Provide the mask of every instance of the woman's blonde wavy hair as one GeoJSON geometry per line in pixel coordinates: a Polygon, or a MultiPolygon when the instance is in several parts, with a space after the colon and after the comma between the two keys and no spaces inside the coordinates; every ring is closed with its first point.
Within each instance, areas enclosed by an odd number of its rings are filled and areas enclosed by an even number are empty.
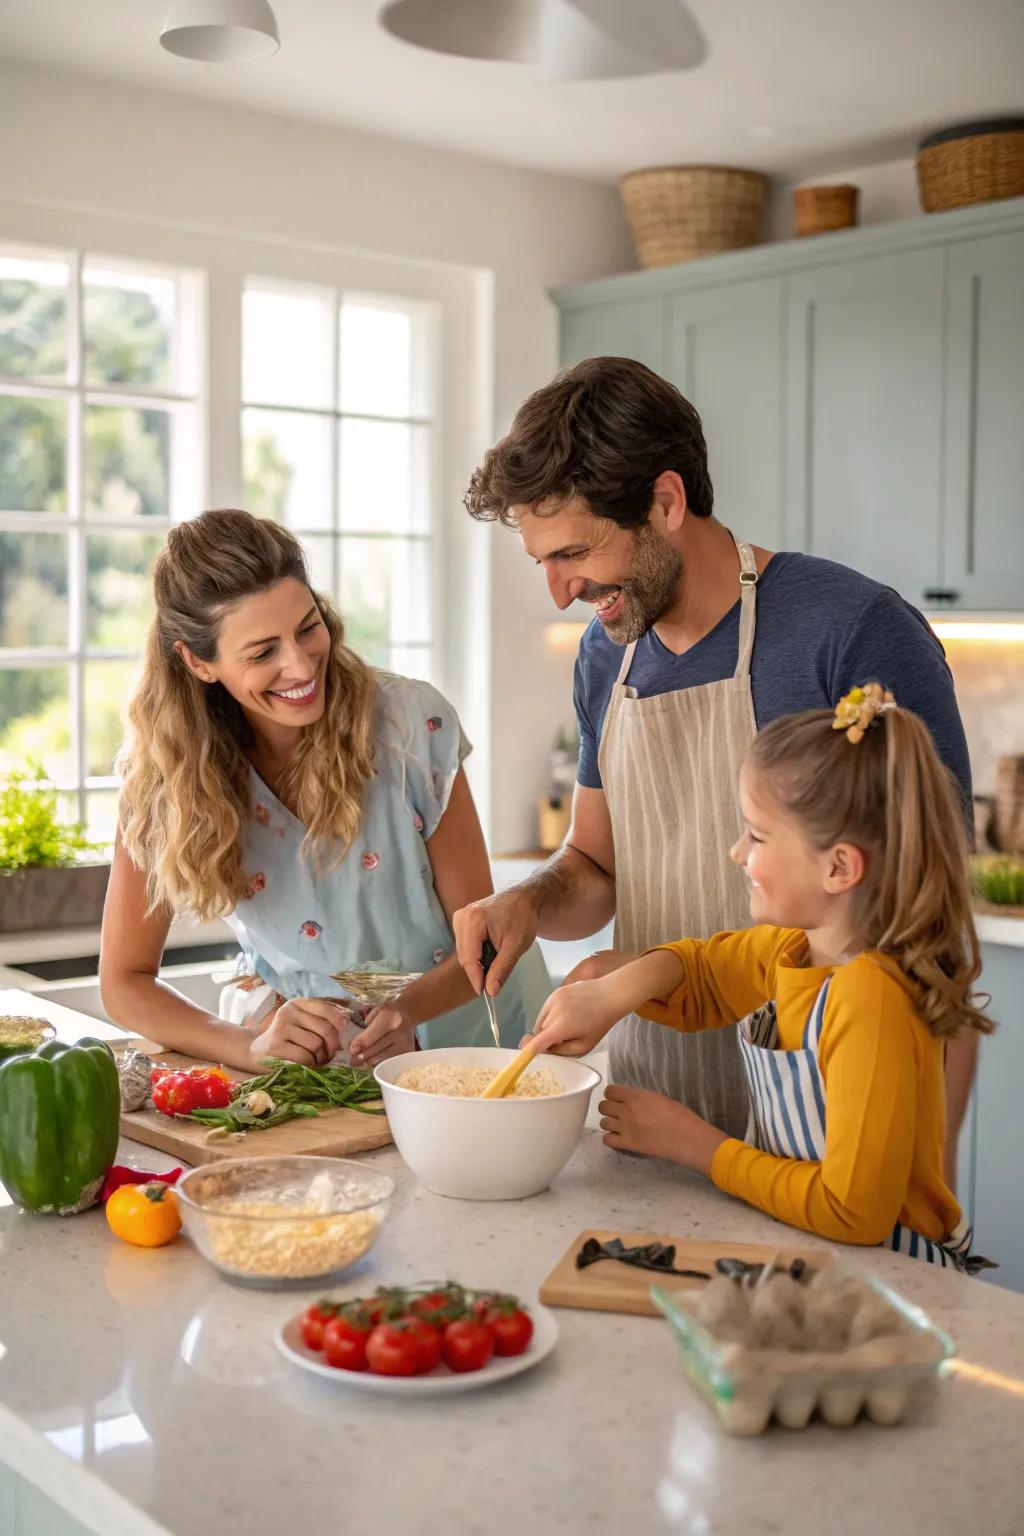
{"type": "Polygon", "coordinates": [[[823,850],[844,841],[863,849],[867,860],[866,876],[857,888],[855,914],[861,943],[887,957],[911,983],[921,1015],[937,1037],[991,1032],[994,1026],[980,1008],[972,987],[982,967],[971,905],[969,857],[962,799],[957,783],[939,760],[927,728],[915,714],[890,704],[856,744],[834,726],[834,710],[814,710],[778,719],[756,735],[747,760],[775,798],[814,846],[823,850]]]}
{"type": "MultiPolygon", "coordinates": [[[[155,617],[149,633],[141,679],[128,707],[128,733],[117,763],[123,780],[120,814],[120,839],[136,866],[145,872],[150,910],[161,905],[207,918],[228,914],[247,893],[242,841],[253,811],[248,752],[255,740],[242,708],[219,683],[205,684],[191,672],[175,647],[180,641],[207,663],[216,659],[221,622],[234,605],[290,577],[310,586],[303,551],[295,536],[276,523],[231,509],[209,511],[172,529],[154,567],[155,617]]],[[[374,771],[373,719],[377,686],[374,672],[345,645],[342,619],[325,596],[311,593],[332,641],[325,677],[325,709],[319,721],[300,732],[297,751],[277,790],[307,828],[302,848],[318,868],[335,866],[360,829],[364,790],[374,771]]]]}

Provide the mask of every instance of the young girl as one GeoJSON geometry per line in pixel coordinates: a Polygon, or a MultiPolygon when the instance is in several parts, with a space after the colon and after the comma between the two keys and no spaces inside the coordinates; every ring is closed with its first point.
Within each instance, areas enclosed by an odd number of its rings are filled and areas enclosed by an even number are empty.
{"type": "Polygon", "coordinates": [[[778,720],[757,735],[740,775],[740,802],[746,830],[730,854],[749,876],[753,928],[700,942],[684,939],[635,957],[607,954],[591,961],[590,976],[553,994],[536,1023],[539,1048],[583,1055],[629,1012],[686,1033],[737,1022],[751,1105],[747,1140],[730,1138],[683,1106],[646,1091],[610,1086],[601,1107],[606,1145],[670,1159],[704,1173],[722,1189],[780,1219],[831,1240],[886,1247],[934,1262],[974,1271],[987,1261],[968,1257],[970,1234],[943,1176],[944,1126],[943,1041],[953,1035],[993,1029],[970,994],[981,965],[969,898],[967,847],[960,803],[923,724],[874,683],[854,690],[833,711],[810,711],[778,720]]]}

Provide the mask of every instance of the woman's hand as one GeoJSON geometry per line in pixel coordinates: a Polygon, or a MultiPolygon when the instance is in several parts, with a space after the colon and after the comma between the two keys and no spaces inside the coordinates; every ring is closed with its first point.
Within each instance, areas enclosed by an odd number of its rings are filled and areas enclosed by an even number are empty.
{"type": "Polygon", "coordinates": [[[369,1068],[386,1059],[415,1049],[415,1025],[403,1009],[400,1000],[376,1006],[367,1013],[365,1026],[352,1040],[348,1050],[353,1067],[369,1068]]]}
{"type": "Polygon", "coordinates": [[[341,1005],[326,999],[298,998],[283,1003],[268,1019],[266,1026],[250,1044],[250,1057],[257,1070],[261,1070],[268,1056],[308,1065],[323,1066],[333,1058],[340,1048],[341,1033],[348,1018],[347,1010],[341,1005]]]}

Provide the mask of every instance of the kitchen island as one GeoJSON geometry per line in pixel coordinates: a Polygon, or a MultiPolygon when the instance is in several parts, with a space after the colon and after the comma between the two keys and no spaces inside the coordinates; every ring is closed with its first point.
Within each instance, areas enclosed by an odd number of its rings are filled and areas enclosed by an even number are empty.
{"type": "MultiPolygon", "coordinates": [[[[276,1328],[317,1293],[242,1290],[219,1279],[184,1238],[158,1251],[127,1248],[111,1236],[99,1209],[63,1220],[25,1214],[7,1203],[0,1207],[0,1462],[0,1531],[6,1536],[163,1536],[239,1530],[257,1536],[307,1531],[442,1536],[676,1531],[708,1536],[776,1531],[899,1536],[978,1529],[988,1536],[1017,1536],[1024,1528],[1024,1297],[880,1250],[862,1251],[863,1264],[925,1308],[957,1341],[961,1355],[935,1400],[900,1428],[773,1430],[759,1441],[728,1438],[684,1378],[667,1325],[659,1320],[575,1311],[558,1311],[561,1339],[552,1357],[518,1379],[480,1392],[410,1404],[315,1380],[281,1359],[272,1342],[276,1328]]],[[[340,1291],[358,1295],[378,1284],[448,1277],[517,1291],[527,1302],[576,1234],[590,1226],[777,1244],[787,1230],[680,1169],[613,1153],[590,1131],[550,1191],[519,1204],[462,1203],[433,1196],[417,1184],[392,1148],[366,1155],[398,1183],[392,1214],[377,1246],[340,1291]]],[[[123,1141],[118,1160],[157,1171],[170,1165],[160,1153],[123,1141]]],[[[50,1005],[61,1034],[115,1032],[50,1005]]]]}

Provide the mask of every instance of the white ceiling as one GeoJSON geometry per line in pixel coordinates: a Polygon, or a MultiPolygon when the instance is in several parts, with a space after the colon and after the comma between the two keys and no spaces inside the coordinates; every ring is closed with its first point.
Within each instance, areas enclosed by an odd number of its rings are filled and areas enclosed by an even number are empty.
{"type": "Polygon", "coordinates": [[[166,55],[156,40],[170,0],[0,0],[0,56],[293,116],[315,119],[530,167],[605,179],[641,165],[678,162],[732,163],[796,179],[910,154],[922,132],[974,117],[1024,111],[1024,0],[688,0],[708,42],[708,59],[694,71],[615,81],[559,83],[539,80],[526,66],[463,60],[426,52],[386,35],[376,22],[381,0],[273,0],[281,32],[280,54],[262,63],[228,66],[194,63],[166,55]]]}

